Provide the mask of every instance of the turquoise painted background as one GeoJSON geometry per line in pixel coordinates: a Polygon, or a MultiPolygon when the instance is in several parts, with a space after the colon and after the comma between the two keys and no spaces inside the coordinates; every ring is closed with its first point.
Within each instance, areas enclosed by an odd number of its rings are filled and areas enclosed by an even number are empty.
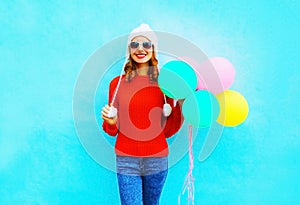
{"type": "MultiPolygon", "coordinates": [[[[299,38],[300,6],[297,0],[251,1],[164,1],[117,1],[108,3],[108,1],[36,1],[7,0],[0,2],[0,97],[1,101],[0,118],[0,204],[119,204],[119,199],[115,174],[97,164],[86,152],[77,137],[72,114],[72,100],[75,83],[83,64],[94,51],[109,41],[127,33],[144,21],[156,30],[169,32],[184,37],[199,46],[209,57],[220,56],[227,58],[233,63],[236,71],[236,77],[231,89],[241,92],[249,102],[250,111],[247,121],[238,127],[224,129],[222,137],[214,152],[205,162],[195,161],[194,171],[196,204],[212,205],[217,204],[242,204],[246,205],[261,204],[299,204],[300,176],[300,126],[299,79],[300,51],[299,38]]],[[[188,155],[170,169],[161,200],[161,204],[175,204],[188,168],[188,155]]],[[[203,129],[199,131],[194,147],[195,156],[199,155],[207,130],[203,129]]]]}

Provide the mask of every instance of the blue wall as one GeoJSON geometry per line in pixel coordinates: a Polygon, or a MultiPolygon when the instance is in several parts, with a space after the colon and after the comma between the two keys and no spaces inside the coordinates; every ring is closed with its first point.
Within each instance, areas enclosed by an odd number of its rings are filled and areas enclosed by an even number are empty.
{"type": "MultiPolygon", "coordinates": [[[[171,3],[156,1],[133,2],[119,1],[112,3],[97,1],[53,1],[16,0],[0,2],[0,67],[1,71],[0,92],[1,101],[0,118],[0,204],[119,204],[119,199],[115,174],[96,163],[87,153],[77,137],[72,114],[72,100],[75,83],[84,63],[95,50],[111,40],[129,32],[141,23],[146,22],[156,30],[169,32],[184,37],[199,46],[209,57],[220,56],[227,58],[233,63],[236,71],[236,77],[231,89],[241,92],[248,99],[250,111],[248,118],[242,125],[232,128],[225,128],[221,139],[215,150],[209,158],[203,162],[196,160],[194,170],[196,203],[209,205],[218,204],[298,204],[300,185],[300,137],[299,133],[300,105],[298,98],[300,53],[299,36],[300,6],[298,1],[219,1],[175,1],[171,3]]],[[[161,200],[162,204],[175,204],[188,168],[188,157],[186,154],[170,171],[161,200]]],[[[194,155],[198,156],[208,130],[199,130],[194,146],[194,155]]]]}

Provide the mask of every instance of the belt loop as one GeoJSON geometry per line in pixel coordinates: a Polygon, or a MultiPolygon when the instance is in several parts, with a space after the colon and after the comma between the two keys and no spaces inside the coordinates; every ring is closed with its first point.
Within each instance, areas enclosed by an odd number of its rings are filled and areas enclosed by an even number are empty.
{"type": "Polygon", "coordinates": [[[139,161],[140,161],[140,167],[141,171],[144,171],[144,161],[142,157],[141,157],[139,161]]]}

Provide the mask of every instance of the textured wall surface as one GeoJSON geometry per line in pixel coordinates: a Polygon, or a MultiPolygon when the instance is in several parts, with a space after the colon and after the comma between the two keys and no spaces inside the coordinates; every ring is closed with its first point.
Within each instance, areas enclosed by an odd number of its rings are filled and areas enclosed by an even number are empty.
{"type": "MultiPolygon", "coordinates": [[[[84,63],[95,50],[111,40],[127,33],[144,21],[156,30],[169,32],[183,37],[194,43],[210,57],[221,56],[230,60],[235,67],[236,77],[231,89],[241,92],[248,100],[250,112],[246,121],[237,127],[224,129],[219,143],[209,158],[202,162],[197,159],[208,129],[199,129],[194,145],[195,163],[194,173],[195,181],[195,198],[196,204],[212,205],[217,204],[229,205],[240,204],[299,204],[300,176],[300,131],[299,74],[300,56],[299,1],[215,1],[175,1],[163,3],[159,1],[130,2],[122,1],[70,1],[7,0],[0,2],[0,100],[0,204],[119,204],[119,200],[116,177],[114,173],[102,167],[91,158],[78,139],[74,125],[72,111],[72,100],[75,83],[84,63]]],[[[161,204],[176,204],[178,195],[188,169],[188,157],[186,154],[175,166],[171,167],[161,199],[161,204]]],[[[103,83],[107,88],[109,79],[120,72],[112,69],[110,74],[103,83]]],[[[105,98],[97,98],[98,110],[106,103],[105,98]]],[[[187,130],[185,124],[181,133],[185,133],[187,137],[187,130]]],[[[113,144],[115,140],[107,136],[107,140],[113,144]]],[[[107,91],[103,90],[98,93],[107,96],[107,91]]],[[[186,204],[184,195],[182,204],[186,204]]]]}

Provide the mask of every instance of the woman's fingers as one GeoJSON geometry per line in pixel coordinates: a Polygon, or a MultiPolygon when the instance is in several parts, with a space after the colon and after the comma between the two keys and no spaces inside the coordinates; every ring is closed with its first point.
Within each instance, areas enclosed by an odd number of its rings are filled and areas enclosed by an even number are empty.
{"type": "Polygon", "coordinates": [[[106,116],[106,118],[108,113],[102,110],[101,113],[102,116],[106,116]]]}
{"type": "Polygon", "coordinates": [[[102,114],[102,119],[106,121],[110,120],[111,119],[107,117],[103,115],[102,114]]]}
{"type": "Polygon", "coordinates": [[[109,114],[110,107],[107,105],[103,107],[102,110],[102,114],[105,114],[107,117],[108,112],[109,114]]]}
{"type": "Polygon", "coordinates": [[[108,112],[109,108],[106,106],[105,106],[101,109],[104,111],[108,112]]]}
{"type": "Polygon", "coordinates": [[[102,115],[102,119],[104,120],[109,124],[114,125],[112,124],[116,124],[117,118],[118,117],[110,118],[104,115],[102,115]]]}
{"type": "Polygon", "coordinates": [[[115,115],[111,117],[110,118],[109,114],[111,111],[115,111],[116,112],[115,110],[117,109],[111,106],[105,105],[102,109],[101,114],[103,119],[107,121],[110,120],[115,120],[116,116],[117,115],[115,115]]]}

